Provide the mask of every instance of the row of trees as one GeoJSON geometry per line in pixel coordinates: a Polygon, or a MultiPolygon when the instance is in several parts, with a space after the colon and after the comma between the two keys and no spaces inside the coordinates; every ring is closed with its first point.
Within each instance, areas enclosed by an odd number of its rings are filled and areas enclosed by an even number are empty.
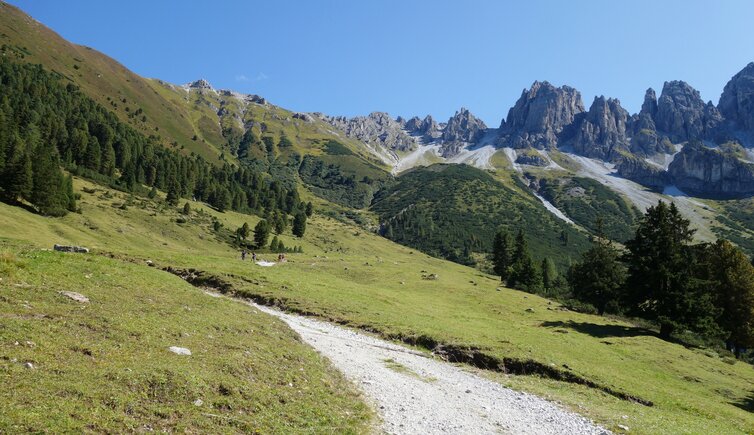
{"type": "Polygon", "coordinates": [[[649,208],[641,221],[634,237],[625,244],[625,250],[621,253],[599,230],[591,247],[569,271],[568,280],[574,297],[595,306],[599,313],[612,312],[639,316],[656,322],[660,328],[660,336],[666,339],[679,330],[689,330],[706,335],[722,337],[727,343],[728,348],[739,354],[742,349],[754,346],[754,266],[743,252],[726,240],[719,240],[714,243],[692,244],[694,231],[673,204],[660,203],[649,208]]]}
{"type": "Polygon", "coordinates": [[[166,191],[168,203],[176,204],[181,197],[192,197],[208,203],[221,211],[228,209],[244,212],[264,213],[275,212],[286,215],[293,215],[306,210],[295,188],[287,188],[251,167],[238,167],[225,163],[221,166],[210,163],[198,156],[188,156],[166,149],[155,135],[147,137],[118,120],[117,116],[86,96],[73,83],[64,84],[59,76],[45,71],[40,65],[18,64],[0,57],[0,129],[0,199],[6,202],[28,201],[44,214],[61,215],[76,208],[70,180],[63,175],[61,166],[72,172],[127,191],[138,192],[145,186],[166,191]]]}
{"type": "MultiPolygon", "coordinates": [[[[247,223],[245,223],[235,231],[238,243],[245,243],[250,236],[253,236],[253,246],[259,249],[266,247],[270,234],[274,231],[276,234],[270,244],[271,251],[288,252],[283,242],[278,240],[277,235],[282,234],[285,227],[281,227],[270,223],[269,219],[262,219],[256,225],[252,231],[247,223]]],[[[307,215],[305,211],[300,211],[294,215],[292,226],[292,234],[297,237],[303,237],[306,230],[307,215]]]]}
{"type": "Polygon", "coordinates": [[[534,293],[547,292],[563,285],[562,279],[558,274],[554,264],[549,258],[544,258],[539,266],[534,262],[529,250],[524,230],[519,230],[514,243],[506,230],[501,230],[496,233],[493,242],[492,264],[494,272],[501,277],[501,281],[510,287],[534,293]]]}

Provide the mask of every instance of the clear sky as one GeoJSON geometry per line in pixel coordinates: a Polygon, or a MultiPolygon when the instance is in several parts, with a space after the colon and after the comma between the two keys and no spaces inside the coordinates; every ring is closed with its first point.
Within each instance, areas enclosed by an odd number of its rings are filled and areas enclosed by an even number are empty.
{"type": "Polygon", "coordinates": [[[459,107],[465,106],[491,126],[497,126],[523,90],[535,80],[547,80],[556,85],[568,84],[580,90],[588,108],[596,94],[619,98],[630,112],[638,111],[646,88],[653,87],[659,92],[665,80],[683,79],[699,90],[703,99],[717,101],[726,81],[754,58],[754,1],[748,0],[552,0],[500,1],[492,0],[299,0],[244,1],[146,0],[110,1],[94,0],[13,0],[9,1],[73,42],[90,46],[112,56],[140,75],[182,83],[205,77],[216,87],[263,95],[273,103],[295,111],[319,111],[336,115],[357,115],[377,111],[406,116],[431,114],[443,122],[459,107]]]}

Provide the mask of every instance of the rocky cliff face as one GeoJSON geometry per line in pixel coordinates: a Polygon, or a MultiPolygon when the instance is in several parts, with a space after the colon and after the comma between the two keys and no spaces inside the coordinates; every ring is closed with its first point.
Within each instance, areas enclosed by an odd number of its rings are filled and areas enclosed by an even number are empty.
{"type": "Polygon", "coordinates": [[[435,144],[440,145],[440,152],[445,157],[451,157],[455,155],[464,147],[475,144],[485,133],[487,128],[484,122],[477,118],[467,109],[461,108],[445,123],[438,124],[431,116],[427,116],[423,119],[413,117],[407,120],[400,117],[393,119],[387,113],[375,112],[365,117],[356,117],[352,118],[328,116],[318,113],[314,115],[344,132],[345,134],[374,146],[378,146],[390,151],[408,151],[416,149],[421,144],[435,144]]]}
{"type": "Polygon", "coordinates": [[[663,168],[651,164],[640,158],[629,156],[623,156],[616,167],[617,173],[623,177],[648,187],[655,189],[660,190],[669,184],[669,175],[663,168]]]}
{"type": "Polygon", "coordinates": [[[461,108],[447,122],[443,130],[441,138],[441,152],[444,157],[450,157],[456,155],[463,147],[474,144],[482,138],[486,131],[487,127],[484,122],[477,118],[465,108],[461,108]]]}
{"type": "Polygon", "coordinates": [[[524,90],[520,98],[509,112],[507,118],[500,126],[500,137],[497,142],[502,146],[510,146],[516,148],[534,147],[539,149],[550,148],[556,146],[564,129],[573,123],[575,117],[585,111],[579,91],[567,86],[557,88],[547,82],[540,82],[536,81],[529,90],[524,90]]]}
{"type": "Polygon", "coordinates": [[[657,112],[653,118],[658,131],[667,134],[670,140],[675,143],[696,139],[704,139],[712,137],[722,118],[716,108],[711,104],[705,104],[701,98],[699,92],[683,81],[671,81],[664,84],[661,96],[657,104],[657,112]]]}
{"type": "Polygon", "coordinates": [[[721,114],[730,124],[732,129],[745,131],[754,137],[754,62],[748,64],[745,68],[734,76],[726,85],[720,98],[718,108],[721,114]]]}
{"type": "Polygon", "coordinates": [[[627,125],[629,118],[628,112],[620,106],[620,102],[616,99],[607,99],[603,96],[596,97],[588,112],[574,122],[575,135],[572,142],[574,150],[578,154],[607,161],[613,160],[622,151],[627,151],[629,147],[629,139],[627,135],[627,125]]]}
{"type": "Polygon", "coordinates": [[[339,129],[349,136],[374,146],[378,146],[391,151],[407,151],[415,149],[418,143],[417,139],[404,130],[405,121],[401,120],[401,122],[390,117],[387,113],[381,112],[374,112],[366,116],[361,116],[352,118],[348,118],[340,116],[336,117],[319,114],[314,114],[321,119],[339,129]]]}
{"type": "Polygon", "coordinates": [[[705,196],[726,197],[744,196],[754,194],[754,165],[740,160],[734,154],[715,149],[710,149],[698,143],[694,143],[685,146],[683,150],[677,155],[669,168],[669,174],[673,183],[682,190],[688,193],[705,196]]]}

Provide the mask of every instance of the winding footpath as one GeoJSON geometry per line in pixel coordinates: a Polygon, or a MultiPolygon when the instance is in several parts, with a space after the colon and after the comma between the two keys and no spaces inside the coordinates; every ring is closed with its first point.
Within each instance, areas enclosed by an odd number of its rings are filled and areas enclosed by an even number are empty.
{"type": "Polygon", "coordinates": [[[283,320],[310,345],[326,358],[350,380],[358,385],[382,420],[382,430],[390,434],[424,434],[447,433],[470,434],[505,433],[524,434],[609,434],[610,432],[587,419],[531,394],[514,391],[469,372],[458,366],[435,359],[411,349],[345,328],[310,318],[284,313],[273,308],[251,304],[260,310],[283,320]]]}

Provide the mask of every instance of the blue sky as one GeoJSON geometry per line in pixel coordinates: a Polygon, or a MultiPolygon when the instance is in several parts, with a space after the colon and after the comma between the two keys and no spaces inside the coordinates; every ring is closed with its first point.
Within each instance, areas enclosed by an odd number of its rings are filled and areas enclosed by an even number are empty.
{"type": "Polygon", "coordinates": [[[646,88],[653,87],[659,92],[665,80],[683,79],[699,90],[703,99],[716,102],[727,80],[754,58],[754,2],[749,0],[713,1],[692,0],[576,1],[390,0],[380,1],[342,0],[206,1],[149,0],[109,1],[10,0],[18,6],[71,41],[90,46],[117,59],[140,75],[182,83],[205,77],[216,87],[263,95],[273,103],[297,111],[318,111],[338,115],[356,115],[378,110],[405,116],[431,114],[442,121],[463,105],[492,126],[497,126],[523,90],[535,80],[547,80],[556,85],[567,84],[581,90],[587,109],[596,94],[619,98],[630,112],[638,111],[646,88]]]}

